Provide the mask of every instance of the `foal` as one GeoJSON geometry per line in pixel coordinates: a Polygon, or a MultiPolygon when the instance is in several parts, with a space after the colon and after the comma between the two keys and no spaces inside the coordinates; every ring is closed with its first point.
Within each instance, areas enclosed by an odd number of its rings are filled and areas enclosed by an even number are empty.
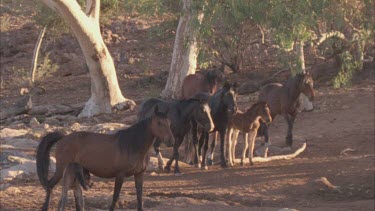
{"type": "Polygon", "coordinates": [[[237,142],[238,134],[240,130],[243,134],[243,137],[245,145],[243,149],[241,161],[241,165],[244,165],[244,161],[246,156],[246,151],[249,145],[250,146],[249,153],[249,160],[251,165],[253,165],[253,152],[258,129],[260,125],[260,121],[264,121],[268,124],[273,120],[270,114],[270,110],[266,102],[258,102],[244,112],[238,111],[233,116],[229,123],[228,128],[228,165],[233,167],[235,158],[235,149],[237,142]]]}
{"type": "MultiPolygon", "coordinates": [[[[313,79],[309,73],[300,73],[293,77],[288,80],[285,85],[277,83],[272,83],[267,85],[262,88],[259,94],[259,101],[264,101],[268,104],[271,111],[271,116],[273,120],[276,115],[281,114],[285,118],[288,124],[288,130],[286,138],[286,145],[292,146],[293,141],[293,137],[292,132],[294,123],[299,105],[299,97],[301,93],[306,95],[310,101],[313,101],[315,96],[313,85],[313,79]]],[[[265,136],[265,142],[268,143],[268,129],[267,125],[262,123],[262,124],[258,133],[265,136]]]]}
{"type": "MultiPolygon", "coordinates": [[[[36,159],[38,177],[43,187],[46,191],[46,198],[42,210],[48,210],[48,206],[50,199],[50,195],[55,185],[60,181],[67,166],[71,163],[76,163],[94,175],[103,178],[115,178],[115,184],[112,203],[109,210],[113,210],[118,200],[122,185],[125,177],[134,176],[137,196],[138,210],[143,210],[142,194],[144,173],[146,169],[149,159],[148,152],[156,138],[166,141],[167,145],[173,145],[174,141],[173,135],[170,129],[170,122],[167,117],[167,113],[160,113],[156,105],[153,116],[139,122],[127,129],[121,130],[114,134],[104,134],[88,132],[74,132],[66,136],[58,132],[50,133],[46,135],[38,145],[36,159]],[[56,172],[52,178],[48,180],[48,173],[51,147],[56,144],[55,156],[56,158],[56,172]]],[[[76,190],[77,196],[80,192],[76,190]]],[[[76,197],[76,204],[78,202],[76,197]]]]}

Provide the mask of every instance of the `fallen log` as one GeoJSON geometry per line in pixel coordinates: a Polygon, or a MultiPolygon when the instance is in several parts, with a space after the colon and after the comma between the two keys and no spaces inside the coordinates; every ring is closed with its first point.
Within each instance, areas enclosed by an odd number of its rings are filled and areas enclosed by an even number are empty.
{"type": "MultiPolygon", "coordinates": [[[[253,162],[268,162],[278,160],[288,160],[296,157],[303,152],[306,148],[307,144],[305,142],[302,146],[293,153],[284,155],[277,155],[266,157],[255,157],[253,158],[253,162]]],[[[236,159],[236,163],[240,163],[240,159],[236,159]]],[[[249,163],[249,160],[247,159],[245,159],[245,163],[249,163]]]]}
{"type": "Polygon", "coordinates": [[[0,119],[2,120],[11,117],[23,114],[26,114],[32,107],[32,105],[31,96],[29,95],[21,97],[12,107],[6,108],[1,109],[0,115],[0,119]]]}

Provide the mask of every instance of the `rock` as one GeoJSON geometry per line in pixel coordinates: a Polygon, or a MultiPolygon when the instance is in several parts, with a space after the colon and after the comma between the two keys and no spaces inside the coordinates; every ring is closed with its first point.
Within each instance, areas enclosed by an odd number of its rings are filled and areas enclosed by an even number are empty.
{"type": "Polygon", "coordinates": [[[132,65],[133,64],[135,63],[135,59],[133,58],[129,58],[128,61],[128,63],[132,65]]]}
{"type": "Polygon", "coordinates": [[[0,190],[3,191],[9,187],[11,185],[9,184],[4,183],[0,185],[0,190]]]}
{"type": "Polygon", "coordinates": [[[32,127],[39,127],[40,125],[40,124],[36,118],[34,116],[30,121],[29,125],[32,127]]]}
{"type": "Polygon", "coordinates": [[[50,118],[46,118],[44,123],[51,125],[56,125],[54,126],[60,125],[60,121],[54,117],[48,117],[50,118]]]}
{"type": "Polygon", "coordinates": [[[101,133],[109,133],[111,131],[115,131],[129,127],[129,126],[124,124],[118,123],[104,123],[102,124],[98,124],[90,128],[89,127],[89,131],[101,133]]]}
{"type": "Polygon", "coordinates": [[[1,110],[0,113],[0,119],[6,119],[10,117],[16,116],[18,115],[27,113],[32,107],[32,103],[30,94],[25,96],[23,96],[19,99],[18,99],[14,105],[10,107],[5,110],[1,110]]]}
{"type": "Polygon", "coordinates": [[[79,123],[75,122],[76,123],[73,123],[71,127],[70,127],[72,131],[78,131],[80,129],[81,125],[79,123]]]}
{"type": "Polygon", "coordinates": [[[5,128],[0,131],[0,138],[4,139],[7,138],[13,138],[22,136],[26,135],[29,131],[30,130],[21,129],[17,129],[5,128]]]}
{"type": "Polygon", "coordinates": [[[11,138],[13,139],[7,138],[2,141],[2,145],[9,145],[14,147],[15,148],[21,148],[34,149],[38,146],[38,142],[31,139],[25,138],[11,138]]]}
{"type": "Polygon", "coordinates": [[[29,89],[27,88],[20,88],[20,95],[24,95],[29,94],[29,89]]]}
{"type": "Polygon", "coordinates": [[[5,192],[8,194],[17,194],[21,193],[21,190],[19,188],[15,187],[9,187],[5,189],[5,192]]]}
{"type": "Polygon", "coordinates": [[[30,135],[28,136],[34,139],[39,139],[45,135],[46,135],[47,131],[43,128],[35,128],[31,130],[28,135],[30,135]]]}

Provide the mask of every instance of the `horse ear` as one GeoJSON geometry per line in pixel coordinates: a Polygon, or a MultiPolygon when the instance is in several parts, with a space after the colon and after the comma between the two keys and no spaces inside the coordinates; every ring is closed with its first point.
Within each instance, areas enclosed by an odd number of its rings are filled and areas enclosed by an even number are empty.
{"type": "Polygon", "coordinates": [[[154,115],[158,115],[159,111],[158,105],[156,105],[154,109],[154,115]]]}
{"type": "Polygon", "coordinates": [[[230,83],[227,82],[229,81],[225,81],[223,87],[223,88],[228,89],[231,87],[230,83]]]}
{"type": "Polygon", "coordinates": [[[232,86],[235,91],[238,87],[238,83],[236,82],[234,82],[232,86]]]}

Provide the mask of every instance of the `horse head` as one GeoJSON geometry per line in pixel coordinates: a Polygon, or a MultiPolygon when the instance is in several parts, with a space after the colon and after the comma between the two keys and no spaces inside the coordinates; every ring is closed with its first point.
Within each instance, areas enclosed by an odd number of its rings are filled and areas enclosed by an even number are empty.
{"type": "Polygon", "coordinates": [[[151,130],[154,135],[158,138],[164,141],[165,144],[169,147],[174,145],[175,139],[174,141],[174,136],[171,130],[170,125],[171,123],[167,116],[168,112],[168,108],[166,111],[159,111],[159,110],[158,106],[155,106],[154,113],[151,119],[151,130]]]}
{"type": "Polygon", "coordinates": [[[313,89],[313,84],[314,84],[312,76],[308,73],[301,73],[303,74],[298,74],[297,76],[299,80],[299,87],[302,93],[306,95],[310,101],[313,101],[315,96],[314,87],[313,89]]]}
{"type": "Polygon", "coordinates": [[[211,95],[210,94],[205,92],[201,92],[192,97],[191,100],[195,100],[199,102],[199,106],[195,109],[194,108],[193,114],[194,118],[197,122],[199,124],[203,127],[205,131],[210,132],[214,130],[214,124],[211,115],[211,110],[208,103],[208,100],[211,95]]]}
{"type": "Polygon", "coordinates": [[[237,103],[236,99],[237,95],[237,82],[233,83],[233,84],[226,82],[225,81],[222,91],[221,95],[222,103],[229,109],[227,110],[233,114],[236,113],[237,109],[237,103]]]}
{"type": "Polygon", "coordinates": [[[259,114],[261,118],[261,120],[267,124],[270,124],[272,121],[271,112],[269,107],[267,103],[265,102],[259,102],[258,105],[257,110],[257,114],[259,114]]]}

